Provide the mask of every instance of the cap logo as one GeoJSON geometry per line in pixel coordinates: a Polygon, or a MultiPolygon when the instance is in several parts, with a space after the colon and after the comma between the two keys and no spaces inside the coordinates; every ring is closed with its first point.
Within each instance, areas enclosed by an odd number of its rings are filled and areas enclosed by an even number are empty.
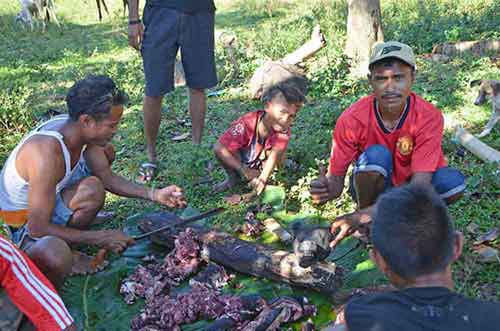
{"type": "Polygon", "coordinates": [[[387,46],[383,48],[381,54],[380,52],[380,56],[383,55],[396,51],[400,51],[402,48],[400,46],[392,45],[391,46],[387,46]]]}

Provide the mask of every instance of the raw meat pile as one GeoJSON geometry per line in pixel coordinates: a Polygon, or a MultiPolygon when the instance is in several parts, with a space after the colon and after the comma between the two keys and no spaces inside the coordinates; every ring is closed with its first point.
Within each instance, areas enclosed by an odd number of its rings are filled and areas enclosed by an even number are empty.
{"type": "Polygon", "coordinates": [[[218,330],[242,330],[246,331],[261,330],[279,330],[280,324],[295,321],[305,316],[315,315],[315,307],[303,301],[292,298],[284,297],[273,300],[268,304],[258,296],[251,296],[241,297],[220,293],[221,288],[226,285],[230,278],[223,267],[210,263],[205,270],[190,280],[190,290],[176,295],[170,295],[170,289],[198,271],[202,264],[202,260],[200,256],[201,245],[193,229],[188,229],[179,235],[175,242],[175,249],[168,254],[160,264],[152,264],[145,266],[138,266],[134,273],[123,281],[120,291],[125,297],[127,303],[132,304],[137,297],[145,298],[145,308],[131,321],[131,331],[156,331],[165,330],[180,331],[182,324],[192,323],[198,320],[215,320],[214,327],[219,321],[231,327],[218,330]]]}
{"type": "Polygon", "coordinates": [[[152,264],[145,266],[139,265],[133,274],[128,277],[122,284],[120,291],[125,297],[125,301],[129,304],[133,303],[137,297],[141,297],[145,298],[147,303],[161,295],[168,295],[171,286],[178,286],[178,284],[197,271],[201,261],[200,254],[201,246],[193,230],[188,228],[187,230],[181,233],[175,241],[175,248],[166,256],[161,264],[152,264]]]}

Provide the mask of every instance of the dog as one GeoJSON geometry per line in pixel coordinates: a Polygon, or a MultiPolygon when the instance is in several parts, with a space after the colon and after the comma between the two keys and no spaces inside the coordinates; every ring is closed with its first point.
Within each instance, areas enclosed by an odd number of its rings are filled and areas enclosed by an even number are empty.
{"type": "Polygon", "coordinates": [[[471,88],[475,86],[480,86],[479,90],[479,94],[474,103],[476,105],[480,105],[486,102],[487,96],[490,96],[492,104],[492,113],[490,118],[488,122],[483,130],[477,137],[483,137],[487,135],[491,132],[495,125],[500,119],[500,80],[473,80],[470,84],[471,88]]]}
{"type": "Polygon", "coordinates": [[[26,26],[30,27],[32,32],[34,28],[34,22],[33,18],[36,18],[38,22],[41,22],[42,26],[42,30],[45,31],[46,25],[51,19],[59,27],[60,25],[55,14],[54,5],[53,0],[20,0],[21,8],[22,8],[20,12],[16,17],[16,21],[22,23],[26,26]]]}

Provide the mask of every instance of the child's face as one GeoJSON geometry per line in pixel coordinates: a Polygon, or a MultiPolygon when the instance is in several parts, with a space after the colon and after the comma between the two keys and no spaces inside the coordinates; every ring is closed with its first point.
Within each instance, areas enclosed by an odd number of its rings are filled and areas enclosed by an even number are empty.
{"type": "Polygon", "coordinates": [[[265,111],[266,111],[269,122],[273,130],[277,132],[286,132],[291,126],[298,112],[302,106],[302,104],[289,104],[281,94],[277,94],[271,101],[267,103],[265,111]]]}

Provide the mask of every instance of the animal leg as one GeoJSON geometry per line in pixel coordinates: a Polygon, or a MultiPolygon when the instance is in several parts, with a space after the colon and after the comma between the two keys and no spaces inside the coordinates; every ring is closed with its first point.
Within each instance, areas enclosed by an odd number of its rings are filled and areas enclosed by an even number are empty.
{"type": "Polygon", "coordinates": [[[126,12],[128,8],[128,0],[123,0],[123,16],[127,15],[126,14],[126,12]]]}
{"type": "Polygon", "coordinates": [[[46,14],[47,22],[50,22],[50,17],[59,28],[60,26],[60,24],[57,18],[55,13],[53,1],[52,0],[48,0],[47,5],[46,14]]]}
{"type": "Polygon", "coordinates": [[[99,21],[102,21],[102,13],[100,4],[100,0],[96,0],[96,2],[98,10],[98,15],[99,21]]]}
{"type": "Polygon", "coordinates": [[[107,6],[105,2],[105,0],[101,0],[101,1],[106,12],[109,17],[109,12],[107,6]]]}
{"type": "Polygon", "coordinates": [[[489,120],[484,129],[477,137],[480,138],[485,136],[489,134],[492,130],[500,118],[500,116],[499,112],[494,112],[496,113],[493,113],[489,120]]]}

